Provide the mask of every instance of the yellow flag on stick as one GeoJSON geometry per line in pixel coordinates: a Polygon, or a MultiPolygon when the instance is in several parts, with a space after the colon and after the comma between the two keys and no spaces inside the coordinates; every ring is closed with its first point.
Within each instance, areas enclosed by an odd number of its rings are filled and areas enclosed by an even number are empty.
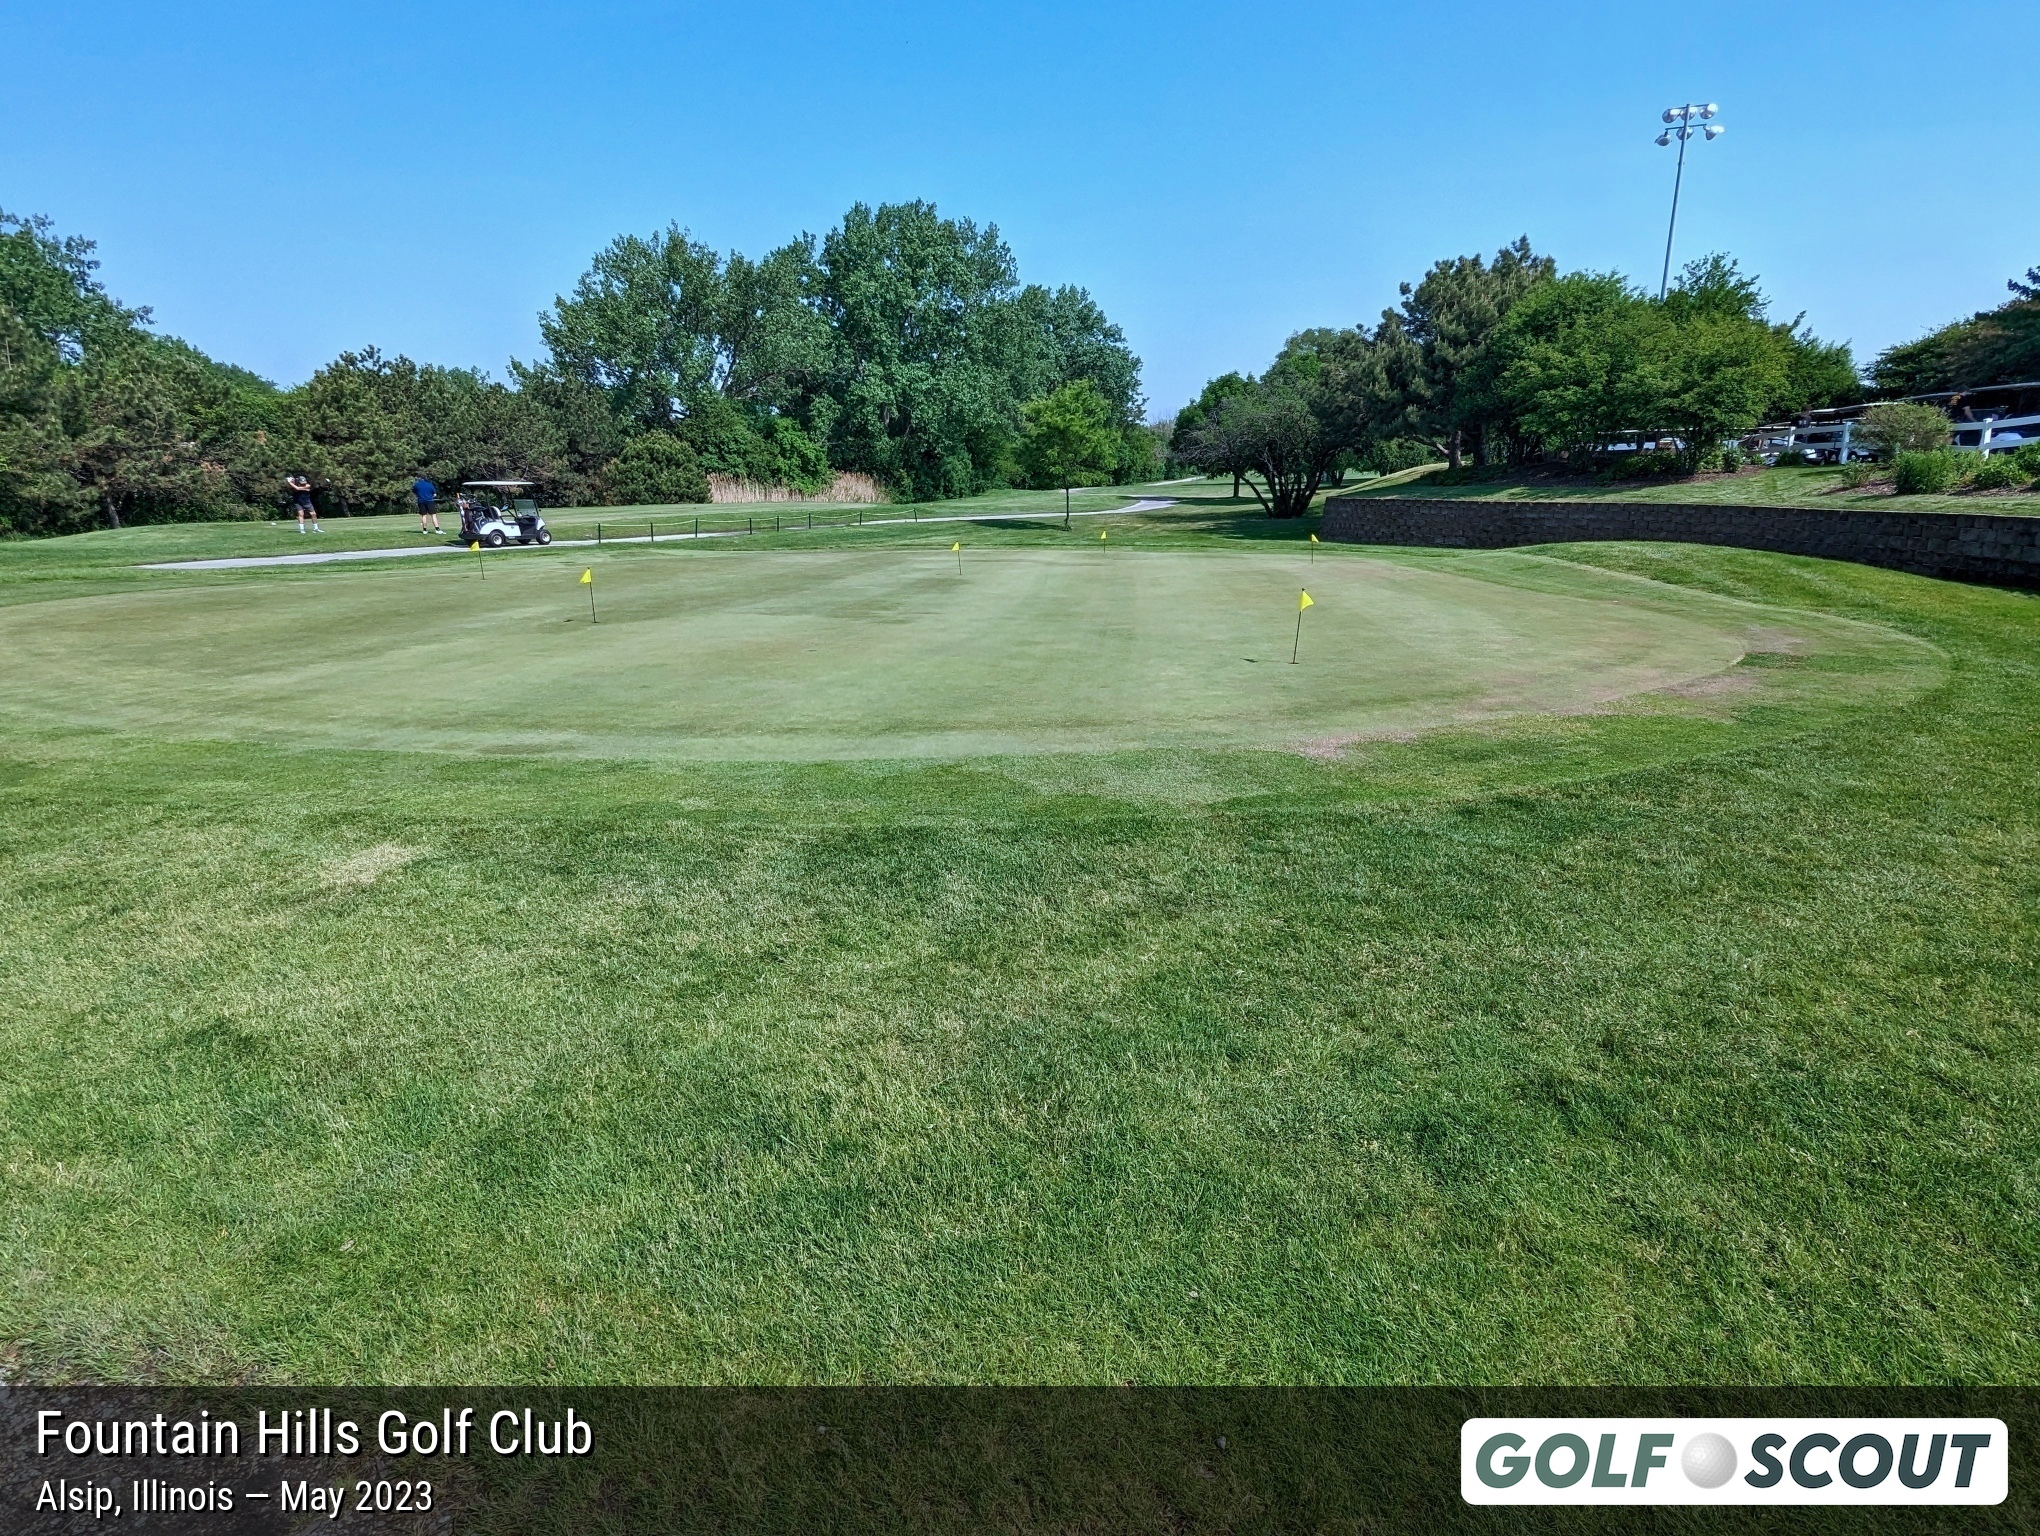
{"type": "Polygon", "coordinates": [[[1309,539],[1312,544],[1317,544],[1319,541],[1318,535],[1314,532],[1309,535],[1309,539]]]}
{"type": "Polygon", "coordinates": [[[959,575],[962,575],[961,554],[961,547],[960,542],[952,542],[952,553],[956,556],[959,575]]]}
{"type": "Polygon", "coordinates": [[[1310,553],[1310,562],[1314,564],[1315,551],[1319,541],[1317,534],[1313,532],[1309,534],[1310,553]]]}
{"type": "Polygon", "coordinates": [[[471,551],[479,553],[481,547],[479,542],[471,542],[469,547],[471,551]]]}
{"type": "Polygon", "coordinates": [[[596,610],[596,602],[592,569],[585,569],[579,580],[579,584],[586,586],[588,590],[591,624],[599,622],[596,610]]]}
{"type": "Polygon", "coordinates": [[[593,582],[592,569],[584,569],[583,575],[579,578],[580,584],[587,585],[592,585],[593,582]]]}
{"type": "Polygon", "coordinates": [[[1314,601],[1306,590],[1301,590],[1298,607],[1299,614],[1310,606],[1314,606],[1314,601]]]}
{"type": "Polygon", "coordinates": [[[1107,531],[1101,529],[1100,539],[1103,543],[1107,538],[1107,531]]]}
{"type": "Polygon", "coordinates": [[[1306,590],[1301,589],[1297,610],[1297,620],[1296,633],[1292,651],[1292,664],[1296,664],[1300,645],[1301,621],[1304,610],[1315,604],[1306,590]]]}
{"type": "Polygon", "coordinates": [[[482,552],[482,545],[476,541],[469,544],[470,551],[477,554],[478,567],[484,580],[486,576],[486,565],[482,552]]]}
{"type": "Polygon", "coordinates": [[[952,542],[952,552],[960,552],[960,542],[952,542]]]}

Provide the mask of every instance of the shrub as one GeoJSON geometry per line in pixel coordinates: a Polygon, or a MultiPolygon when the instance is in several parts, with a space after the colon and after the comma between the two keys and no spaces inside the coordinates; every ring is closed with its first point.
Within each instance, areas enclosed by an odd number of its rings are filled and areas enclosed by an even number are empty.
{"type": "Polygon", "coordinates": [[[1839,483],[1847,489],[1861,489],[1881,476],[1884,467],[1870,461],[1853,460],[1841,468],[1839,483]]]}
{"type": "Polygon", "coordinates": [[[618,505],[661,505],[709,502],[711,490],[695,450],[671,433],[650,430],[632,439],[609,466],[606,476],[608,492],[618,505]]]}
{"type": "Polygon", "coordinates": [[[1427,477],[1426,484],[1449,485],[1468,485],[1494,482],[1509,477],[1510,471],[1506,465],[1479,465],[1469,462],[1455,470],[1448,468],[1442,469],[1427,477]]]}
{"type": "Polygon", "coordinates": [[[1946,415],[1934,406],[1905,402],[1884,402],[1868,407],[1861,424],[1861,436],[1886,459],[1910,452],[1926,453],[1946,448],[1949,442],[1950,424],[1946,415]]]}
{"type": "Polygon", "coordinates": [[[1114,482],[1120,484],[1143,483],[1154,479],[1160,469],[1162,448],[1165,441],[1147,424],[1131,423],[1120,427],[1119,451],[1113,474],[1114,482]]]}
{"type": "Polygon", "coordinates": [[[2040,443],[2032,443],[2021,447],[2011,456],[2014,462],[2029,479],[2040,479],[2040,443]]]}
{"type": "Polygon", "coordinates": [[[825,450],[792,419],[781,416],[772,418],[768,423],[767,440],[772,456],[774,478],[805,495],[813,495],[829,484],[832,474],[825,450]]]}
{"type": "Polygon", "coordinates": [[[773,451],[751,416],[721,395],[709,391],[690,403],[687,415],[679,423],[675,434],[692,448],[703,471],[761,483],[773,482],[779,468],[773,451]]]}
{"type": "Polygon", "coordinates": [[[1779,452],[1773,461],[1773,468],[1801,468],[1811,466],[1812,460],[1804,451],[1794,448],[1779,452]]]}
{"type": "Polygon", "coordinates": [[[1893,475],[1895,490],[1902,495],[1945,493],[1955,482],[1960,470],[1956,455],[1951,449],[1941,448],[1929,451],[1901,451],[1896,456],[1893,475]]]}
{"type": "Polygon", "coordinates": [[[1974,465],[1969,478],[1971,486],[1978,490],[2004,490],[2022,486],[2031,478],[2011,454],[1984,456],[1974,465]]]}
{"type": "Polygon", "coordinates": [[[1382,475],[1388,475],[1435,461],[1437,456],[1426,443],[1411,438],[1396,438],[1371,444],[1358,460],[1358,468],[1382,475]]]}
{"type": "Polygon", "coordinates": [[[1652,449],[1625,455],[1613,461],[1611,467],[1615,478],[1641,478],[1682,474],[1690,467],[1676,450],[1652,449]]]}
{"type": "Polygon", "coordinates": [[[1719,455],[1719,467],[1722,471],[1731,473],[1739,469],[1745,462],[1745,454],[1739,445],[1731,443],[1723,446],[1719,455]]]}

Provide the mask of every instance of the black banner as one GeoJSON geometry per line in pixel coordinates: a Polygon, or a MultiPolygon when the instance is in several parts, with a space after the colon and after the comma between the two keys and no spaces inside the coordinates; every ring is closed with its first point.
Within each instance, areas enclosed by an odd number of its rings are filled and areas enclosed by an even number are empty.
{"type": "Polygon", "coordinates": [[[356,1533],[549,1536],[553,1533],[1343,1532],[2040,1531],[2028,1470],[2040,1448],[2040,1394],[2010,1389],[1670,1389],[894,1388],[671,1389],[35,1387],[0,1390],[0,1532],[276,1533],[330,1530],[356,1533]],[[1460,1426],[1471,1417],[1995,1417],[2010,1427],[2010,1497],[1983,1508],[1474,1508],[1461,1500],[1460,1426]]]}

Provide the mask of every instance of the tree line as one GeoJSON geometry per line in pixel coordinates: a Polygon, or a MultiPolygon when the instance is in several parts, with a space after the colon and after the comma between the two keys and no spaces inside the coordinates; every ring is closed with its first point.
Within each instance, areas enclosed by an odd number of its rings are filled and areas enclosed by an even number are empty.
{"type": "Polygon", "coordinates": [[[968,495],[996,486],[1124,482],[1153,475],[1158,442],[1144,424],[1139,365],[1121,332],[1083,288],[1020,283],[1014,256],[997,231],[917,203],[852,208],[821,240],[806,234],[759,259],[715,252],[680,228],[616,238],[539,319],[545,355],[496,381],[477,369],[422,364],[369,347],[347,352],[288,390],[155,331],[148,313],[107,294],[89,240],[55,234],[47,219],[0,214],[0,533],[51,533],[127,523],[268,515],[289,472],[308,473],[326,511],[364,513],[402,509],[412,480],[529,479],[551,504],[638,504],[709,499],[709,474],[818,492],[841,470],[867,474],[904,499],[968,495]]]}
{"type": "Polygon", "coordinates": [[[1299,516],[1328,478],[1351,467],[1391,470],[1441,458],[1451,468],[1555,461],[1585,467],[1615,440],[1667,441],[1669,458],[1688,471],[1721,454],[1724,442],[1779,416],[1861,398],[1861,382],[1847,346],[1821,341],[1795,319],[1775,322],[1756,283],[1718,254],[1691,263],[1661,299],[1613,273],[1561,273],[1523,238],[1495,253],[1440,260],[1373,324],[1299,331],[1260,376],[1228,374],[1214,380],[1175,419],[1170,452],[1182,462],[1245,484],[1274,517],[1299,516]]]}
{"type": "Polygon", "coordinates": [[[1917,340],[1887,350],[1874,361],[1869,374],[1879,394],[1893,397],[1959,391],[1990,385],[2040,381],[2040,265],[2005,285],[2013,296],[2000,306],[1948,324],[1917,340]]]}

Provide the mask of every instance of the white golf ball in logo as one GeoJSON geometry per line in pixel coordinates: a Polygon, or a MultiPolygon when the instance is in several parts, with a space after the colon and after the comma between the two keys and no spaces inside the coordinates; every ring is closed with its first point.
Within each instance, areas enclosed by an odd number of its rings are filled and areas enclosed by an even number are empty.
{"type": "Polygon", "coordinates": [[[1716,1489],[1727,1483],[1735,1471],[1737,1459],[1736,1451],[1730,1441],[1718,1433],[1704,1432],[1688,1440],[1681,1455],[1681,1468],[1687,1479],[1699,1488],[1716,1489]]]}

